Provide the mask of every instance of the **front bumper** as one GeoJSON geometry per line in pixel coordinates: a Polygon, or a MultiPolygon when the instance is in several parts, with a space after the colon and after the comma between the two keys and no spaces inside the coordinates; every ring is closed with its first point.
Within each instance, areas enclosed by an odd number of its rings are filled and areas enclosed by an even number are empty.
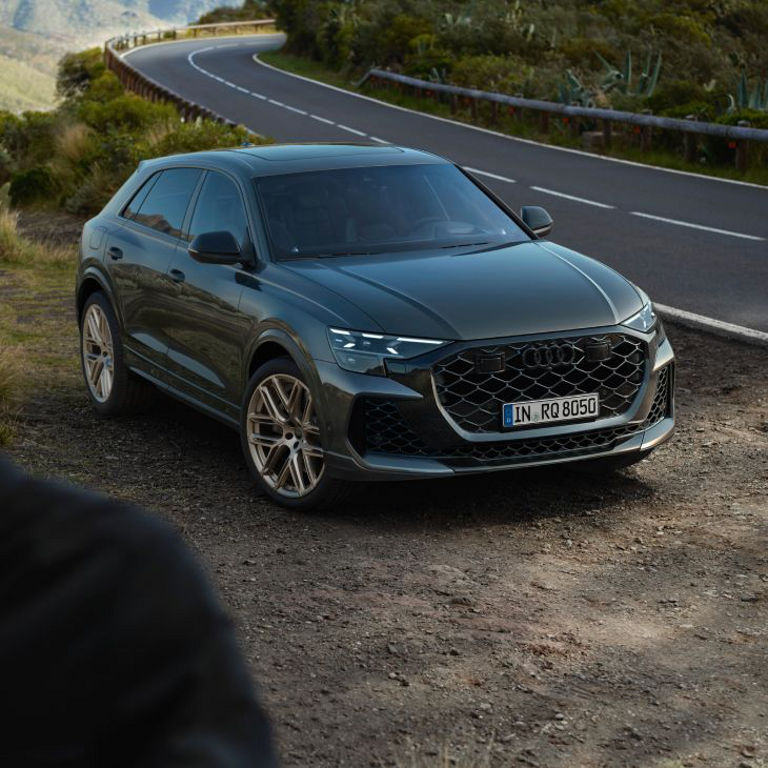
{"type": "MultiPolygon", "coordinates": [[[[322,388],[320,400],[328,471],[332,476],[352,480],[387,480],[420,479],[554,464],[635,453],[647,453],[668,439],[674,431],[674,355],[670,343],[654,334],[630,333],[642,342],[647,356],[643,381],[625,412],[587,422],[558,424],[507,431],[466,432],[447,414],[436,391],[433,374],[435,363],[447,354],[445,348],[398,366],[388,377],[355,374],[341,369],[334,363],[315,361],[322,388]],[[371,440],[371,428],[377,431],[371,440]]],[[[590,330],[590,334],[627,333],[627,329],[614,327],[590,330]]],[[[548,341],[546,334],[524,340],[548,341]]],[[[473,344],[458,345],[458,349],[471,348],[473,344]]]]}

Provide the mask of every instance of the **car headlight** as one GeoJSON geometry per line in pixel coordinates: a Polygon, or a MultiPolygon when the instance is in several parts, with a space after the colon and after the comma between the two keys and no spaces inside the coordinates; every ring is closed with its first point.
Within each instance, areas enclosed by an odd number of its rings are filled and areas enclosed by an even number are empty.
{"type": "Polygon", "coordinates": [[[647,333],[654,329],[658,322],[658,319],[652,304],[649,300],[639,312],[627,319],[622,324],[635,330],[647,333]]]}
{"type": "Polygon", "coordinates": [[[328,328],[328,336],[331,348],[338,365],[343,369],[355,372],[382,375],[386,375],[384,359],[408,359],[425,353],[447,343],[446,341],[390,335],[333,328],[328,328]]]}

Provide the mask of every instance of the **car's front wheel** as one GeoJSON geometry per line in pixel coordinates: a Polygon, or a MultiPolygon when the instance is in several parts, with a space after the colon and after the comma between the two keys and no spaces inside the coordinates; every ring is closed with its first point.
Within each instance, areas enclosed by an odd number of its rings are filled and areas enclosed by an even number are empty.
{"type": "Polygon", "coordinates": [[[286,507],[303,511],[326,508],[340,501],[348,492],[348,485],[328,476],[319,423],[313,395],[295,363],[288,358],[280,358],[265,363],[254,374],[247,386],[241,420],[241,438],[246,461],[258,484],[269,497],[286,507]]]}

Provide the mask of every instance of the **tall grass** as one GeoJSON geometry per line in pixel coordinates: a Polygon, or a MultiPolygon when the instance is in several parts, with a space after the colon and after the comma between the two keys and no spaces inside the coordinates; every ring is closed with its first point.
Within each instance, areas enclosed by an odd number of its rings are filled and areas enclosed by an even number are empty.
{"type": "Polygon", "coordinates": [[[5,347],[0,347],[0,446],[7,445],[13,436],[16,417],[16,407],[15,402],[16,384],[20,371],[20,365],[15,351],[5,347]]]}
{"type": "Polygon", "coordinates": [[[50,243],[34,241],[24,237],[18,232],[18,221],[19,213],[11,209],[8,202],[7,185],[0,189],[0,265],[55,267],[61,267],[73,264],[73,256],[72,249],[50,243]]]}

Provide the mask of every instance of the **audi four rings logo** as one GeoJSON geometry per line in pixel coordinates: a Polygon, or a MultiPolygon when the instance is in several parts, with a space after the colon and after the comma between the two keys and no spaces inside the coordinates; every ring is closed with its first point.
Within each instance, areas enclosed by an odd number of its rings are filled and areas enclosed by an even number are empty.
{"type": "Polygon", "coordinates": [[[576,360],[576,355],[577,351],[576,347],[570,344],[552,344],[532,347],[529,347],[522,352],[522,361],[526,368],[551,368],[556,366],[573,364],[576,360]]]}

